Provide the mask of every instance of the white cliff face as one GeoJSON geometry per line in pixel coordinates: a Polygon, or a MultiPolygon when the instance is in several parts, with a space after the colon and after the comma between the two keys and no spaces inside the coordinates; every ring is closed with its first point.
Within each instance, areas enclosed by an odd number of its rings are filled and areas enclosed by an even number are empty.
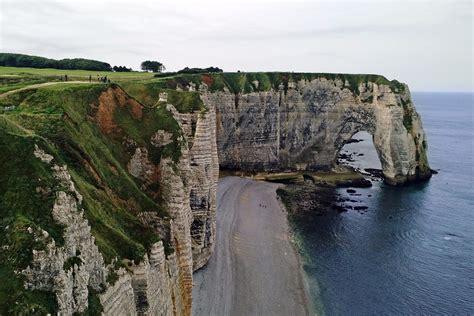
{"type": "MultiPolygon", "coordinates": [[[[216,192],[219,168],[218,164],[215,128],[215,115],[214,108],[204,113],[180,113],[169,103],[166,108],[171,111],[178,122],[186,140],[181,149],[181,157],[177,164],[168,158],[162,159],[159,166],[161,194],[164,204],[170,215],[170,229],[168,233],[175,252],[166,256],[161,242],[155,245],[148,256],[138,265],[132,264],[127,268],[132,272],[121,275],[115,285],[109,288],[101,297],[105,315],[120,315],[116,306],[129,306],[123,310],[134,310],[134,313],[152,315],[187,315],[191,314],[192,294],[192,272],[206,264],[213,250],[215,239],[216,192]],[[134,301],[130,304],[130,297],[134,297],[134,301]],[[129,295],[132,290],[133,296],[129,295]]],[[[129,172],[134,176],[146,182],[153,181],[148,175],[153,175],[155,171],[148,158],[148,154],[144,148],[137,148],[128,165],[129,172]]],[[[156,228],[158,234],[162,235],[166,228],[164,220],[158,217],[155,212],[146,212],[139,214],[140,220],[146,225],[156,228]]],[[[165,146],[169,141],[169,136],[159,130],[151,141],[157,146],[165,146]]]]}
{"type": "MultiPolygon", "coordinates": [[[[192,271],[193,262],[191,246],[190,228],[192,217],[189,200],[189,191],[185,183],[186,179],[181,177],[187,174],[188,165],[186,148],[183,148],[183,155],[177,166],[168,158],[161,160],[159,167],[161,174],[160,184],[162,188],[162,197],[166,208],[169,212],[171,217],[169,221],[171,229],[169,233],[174,252],[166,257],[163,245],[161,241],[152,246],[150,253],[146,255],[143,261],[136,265],[130,261],[127,267],[128,273],[122,273],[114,286],[108,288],[106,292],[100,296],[105,315],[190,315],[192,300],[192,271]]],[[[139,215],[140,220],[145,224],[156,229],[157,234],[162,235],[166,228],[165,220],[158,217],[155,212],[144,212],[139,215]]],[[[143,156],[143,161],[147,164],[148,158],[143,156]]]]}
{"type": "MultiPolygon", "coordinates": [[[[106,265],[91,233],[91,228],[83,214],[81,194],[77,191],[66,166],[56,165],[53,157],[37,146],[33,154],[45,164],[51,165],[51,172],[65,190],[58,192],[52,212],[55,221],[64,226],[64,246],[58,246],[46,231],[38,233],[47,245],[47,250],[34,251],[32,264],[22,272],[26,279],[25,287],[55,292],[60,314],[69,315],[87,310],[90,291],[94,290],[100,300],[104,315],[190,315],[192,300],[192,272],[206,264],[213,250],[215,239],[216,192],[218,176],[218,167],[214,109],[201,113],[180,114],[171,104],[167,109],[172,112],[183,131],[181,157],[177,162],[169,158],[162,158],[158,166],[151,162],[148,150],[144,147],[136,145],[127,166],[129,174],[146,184],[158,181],[163,206],[170,216],[162,218],[154,210],[137,213],[137,218],[145,225],[154,229],[161,239],[170,241],[172,249],[166,254],[162,241],[155,243],[139,264],[129,260],[124,268],[114,269],[114,264],[106,265]],[[112,282],[109,278],[112,273],[116,276],[112,282]]],[[[158,129],[149,142],[156,148],[170,144],[171,134],[158,129]]]]}
{"type": "Polygon", "coordinates": [[[217,109],[217,140],[220,165],[225,168],[249,170],[307,170],[328,169],[334,165],[339,151],[345,143],[357,132],[366,131],[373,135],[374,144],[381,160],[384,175],[387,182],[393,184],[399,184],[415,180],[428,178],[431,173],[426,156],[426,140],[419,116],[415,111],[407,85],[403,91],[393,92],[389,86],[368,82],[359,85],[360,94],[355,94],[348,88],[348,84],[341,81],[320,78],[309,81],[289,82],[287,90],[271,91],[233,94],[226,92],[216,92],[208,95],[208,103],[217,109]]]}
{"type": "MultiPolygon", "coordinates": [[[[216,122],[215,109],[211,107],[206,112],[184,113],[180,113],[170,105],[168,105],[169,109],[173,112],[174,116],[180,124],[188,144],[189,151],[187,151],[182,155],[188,157],[188,168],[182,171],[189,194],[189,202],[192,212],[191,235],[193,258],[193,270],[197,270],[205,265],[213,251],[215,242],[216,222],[216,194],[219,171],[215,126],[216,122]]],[[[207,100],[203,94],[201,97],[206,104],[207,100]]]]}
{"type": "Polygon", "coordinates": [[[34,155],[44,163],[50,165],[54,176],[64,189],[57,192],[52,212],[54,220],[65,227],[63,236],[64,240],[64,246],[57,246],[54,240],[50,238],[45,230],[42,235],[43,240],[47,243],[46,250],[33,251],[33,263],[22,272],[26,279],[25,287],[29,288],[55,292],[60,314],[71,315],[75,312],[84,312],[88,306],[89,287],[97,291],[101,290],[102,285],[106,283],[105,279],[107,273],[103,258],[95,244],[94,238],[91,234],[91,228],[83,215],[83,210],[81,209],[82,197],[76,189],[66,166],[59,166],[53,162],[53,157],[35,145],[34,155]]]}

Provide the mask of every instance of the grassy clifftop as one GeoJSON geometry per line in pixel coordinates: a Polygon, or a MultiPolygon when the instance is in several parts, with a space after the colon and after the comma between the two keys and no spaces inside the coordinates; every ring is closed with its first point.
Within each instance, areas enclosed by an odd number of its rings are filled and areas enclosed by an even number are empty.
{"type": "MultiPolygon", "coordinates": [[[[163,208],[159,184],[159,163],[162,158],[169,157],[175,162],[180,158],[182,141],[179,125],[165,106],[148,107],[143,105],[116,85],[76,84],[59,84],[46,87],[21,91],[0,99],[0,233],[3,237],[1,244],[0,261],[0,314],[8,314],[16,301],[24,308],[35,306],[44,311],[55,312],[55,299],[51,294],[24,290],[21,275],[15,272],[25,268],[31,261],[32,250],[44,249],[45,245],[38,243],[29,231],[46,230],[59,246],[62,242],[63,228],[53,220],[51,213],[57,191],[62,190],[61,186],[52,174],[51,168],[33,155],[35,144],[54,157],[54,163],[67,166],[77,189],[83,197],[84,216],[88,220],[100,251],[108,263],[114,258],[140,261],[152,244],[162,238],[156,232],[142,224],[136,216],[142,211],[156,212],[160,218],[168,218],[168,211],[163,208]],[[155,168],[154,181],[141,180],[131,175],[126,166],[138,147],[147,149],[150,162],[155,168]],[[153,146],[150,140],[159,129],[172,135],[172,142],[163,146],[153,146]]],[[[169,240],[163,240],[166,250],[170,252],[169,240]]]]}
{"type": "Polygon", "coordinates": [[[404,85],[396,80],[389,80],[383,76],[372,74],[349,74],[327,73],[305,73],[283,72],[240,72],[234,73],[230,72],[218,73],[189,74],[163,73],[153,79],[153,74],[145,72],[103,72],[80,70],[37,69],[31,68],[0,67],[0,93],[25,86],[29,84],[51,81],[59,81],[61,76],[68,74],[69,80],[78,80],[87,81],[90,74],[93,81],[97,81],[97,77],[106,76],[115,82],[120,83],[136,93],[139,92],[137,88],[144,90],[151,91],[155,88],[174,90],[178,87],[185,87],[191,83],[195,83],[197,88],[201,82],[206,83],[211,91],[221,91],[225,88],[234,93],[241,92],[249,93],[250,92],[267,91],[273,89],[277,91],[281,83],[287,90],[289,81],[310,80],[321,78],[332,80],[339,79],[346,83],[348,88],[355,93],[358,93],[358,84],[370,82],[387,85],[395,92],[404,91],[404,85]],[[258,87],[254,82],[258,80],[258,87]]]}
{"type": "Polygon", "coordinates": [[[288,90],[288,83],[292,81],[297,82],[301,80],[305,80],[310,81],[316,79],[323,78],[329,80],[341,80],[354,93],[359,94],[358,86],[362,83],[372,82],[382,85],[387,85],[395,92],[404,91],[404,85],[396,80],[391,81],[380,75],[366,74],[348,74],[326,73],[300,73],[278,72],[252,72],[246,73],[242,72],[232,73],[228,72],[226,73],[188,74],[180,75],[176,75],[162,79],[168,88],[184,87],[192,83],[198,86],[202,82],[206,83],[211,91],[221,91],[226,88],[233,93],[244,92],[244,93],[273,90],[278,90],[280,85],[283,84],[284,90],[288,90]]]}
{"type": "MultiPolygon", "coordinates": [[[[177,110],[182,113],[205,111],[206,108],[200,97],[198,92],[188,91],[177,91],[176,89],[177,85],[171,79],[163,78],[164,79],[159,79],[139,81],[125,81],[120,84],[129,94],[145,105],[150,106],[157,105],[157,101],[161,93],[167,93],[167,103],[173,104],[177,110]]],[[[189,81],[187,82],[183,82],[183,86],[189,85],[189,81]]]]}

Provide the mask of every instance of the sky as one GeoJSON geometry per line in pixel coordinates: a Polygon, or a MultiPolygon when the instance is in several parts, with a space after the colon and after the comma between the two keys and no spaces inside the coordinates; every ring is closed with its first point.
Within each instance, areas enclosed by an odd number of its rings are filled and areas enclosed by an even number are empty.
{"type": "Polygon", "coordinates": [[[449,0],[429,1],[388,0],[368,1],[241,0],[163,1],[132,0],[128,1],[50,0],[0,0],[0,51],[36,55],[59,59],[79,57],[100,60],[115,65],[123,65],[137,69],[143,60],[159,60],[171,72],[187,67],[201,67],[216,66],[228,71],[271,71],[369,73],[379,74],[407,83],[413,91],[474,91],[473,74],[473,2],[449,0]]]}

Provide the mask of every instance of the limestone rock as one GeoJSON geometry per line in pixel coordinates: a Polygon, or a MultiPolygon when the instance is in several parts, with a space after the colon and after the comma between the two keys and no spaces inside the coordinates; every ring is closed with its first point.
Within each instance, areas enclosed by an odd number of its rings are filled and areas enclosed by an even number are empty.
{"type": "Polygon", "coordinates": [[[394,92],[389,86],[372,82],[362,83],[358,87],[359,95],[348,89],[349,82],[318,78],[310,81],[289,82],[287,92],[281,84],[278,90],[234,94],[227,92],[216,92],[206,96],[208,105],[216,109],[217,124],[216,131],[220,166],[224,168],[259,171],[328,169],[335,165],[338,152],[347,141],[357,132],[366,131],[373,135],[374,144],[382,164],[384,177],[388,183],[397,184],[429,178],[431,174],[426,155],[426,140],[419,115],[415,110],[407,85],[402,91],[394,92]]]}
{"type": "MultiPolygon", "coordinates": [[[[33,257],[32,264],[22,271],[26,281],[25,285],[27,288],[51,291],[55,292],[60,314],[71,315],[76,312],[84,312],[88,306],[89,287],[98,291],[105,282],[106,272],[103,258],[95,244],[94,238],[91,234],[91,229],[87,221],[83,216],[83,212],[80,206],[82,202],[82,197],[76,189],[67,170],[66,166],[53,165],[51,169],[55,178],[61,183],[65,190],[57,192],[52,212],[54,220],[65,227],[63,238],[64,238],[64,246],[56,246],[54,240],[49,237],[47,232],[42,233],[43,238],[47,243],[46,250],[33,251],[33,257]]],[[[50,163],[52,159],[36,146],[35,157],[46,163],[50,163]]]]}
{"type": "Polygon", "coordinates": [[[152,145],[153,145],[156,147],[160,147],[165,146],[169,144],[173,141],[172,138],[173,135],[171,133],[161,130],[159,130],[152,136],[151,141],[152,145]]]}

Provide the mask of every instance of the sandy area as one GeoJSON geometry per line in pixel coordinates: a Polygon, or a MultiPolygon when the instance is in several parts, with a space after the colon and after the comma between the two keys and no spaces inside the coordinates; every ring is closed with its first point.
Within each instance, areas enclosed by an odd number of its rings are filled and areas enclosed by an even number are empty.
{"type": "Polygon", "coordinates": [[[303,274],[296,251],[289,238],[289,229],[285,211],[281,209],[275,191],[279,184],[255,181],[236,177],[220,178],[218,189],[217,240],[215,251],[207,266],[194,274],[193,300],[193,315],[307,315],[311,313],[308,296],[304,285],[303,274]]]}

